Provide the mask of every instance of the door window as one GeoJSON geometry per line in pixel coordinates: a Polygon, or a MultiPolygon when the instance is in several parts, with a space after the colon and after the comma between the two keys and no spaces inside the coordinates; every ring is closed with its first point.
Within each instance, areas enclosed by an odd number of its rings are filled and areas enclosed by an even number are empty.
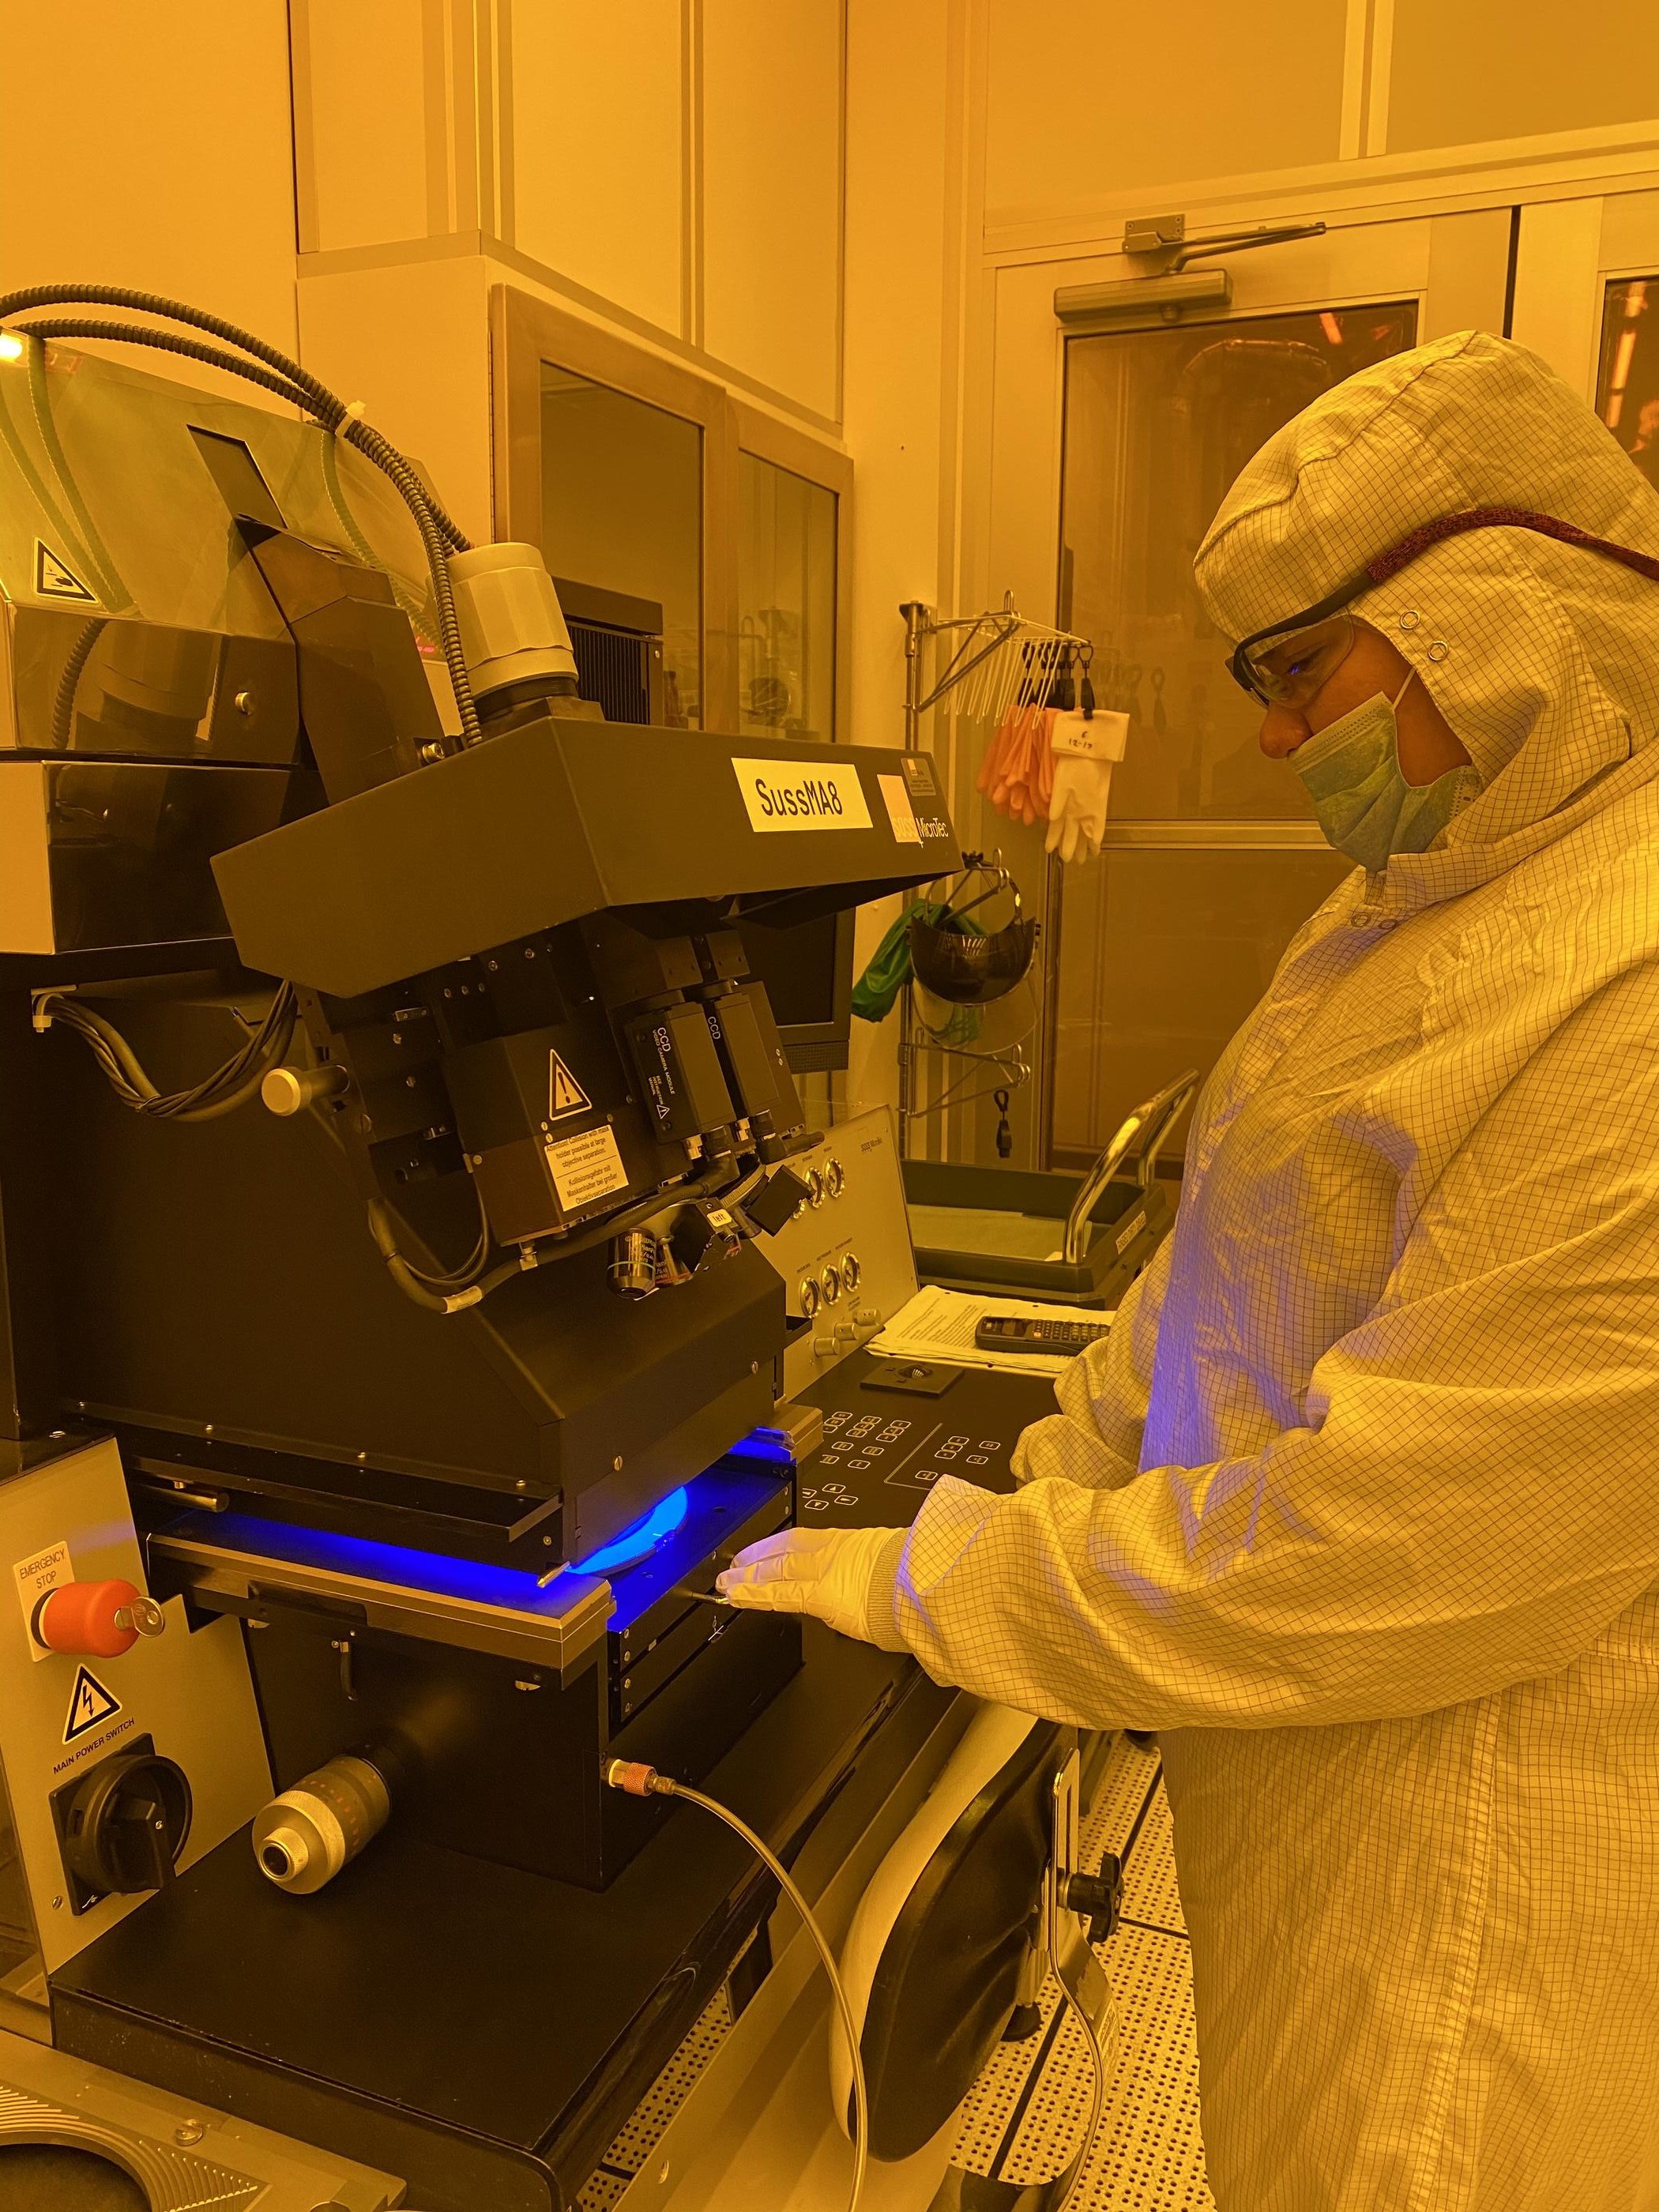
{"type": "Polygon", "coordinates": [[[1621,278],[1605,286],[1596,406],[1603,422],[1650,483],[1659,489],[1659,276],[1621,278]]]}
{"type": "Polygon", "coordinates": [[[835,687],[837,498],[830,489],[744,450],[738,456],[738,702],[740,730],[829,740],[835,733],[835,687]]]}
{"type": "Polygon", "coordinates": [[[1416,303],[1401,301],[1071,338],[1066,346],[1060,605],[1062,625],[1093,640],[1097,702],[1130,714],[1127,755],[1113,778],[1107,846],[1095,866],[1062,870],[1048,1131],[1050,1159],[1063,1166],[1092,1156],[1133,1105],[1193,1063],[1206,1070],[1262,992],[1290,936],[1348,869],[1320,840],[1298,779],[1259,753],[1260,709],[1231,682],[1223,665],[1229,645],[1204,614],[1192,577],[1193,557],[1230,484],[1262,442],[1314,398],[1348,375],[1415,343],[1416,303]]]}

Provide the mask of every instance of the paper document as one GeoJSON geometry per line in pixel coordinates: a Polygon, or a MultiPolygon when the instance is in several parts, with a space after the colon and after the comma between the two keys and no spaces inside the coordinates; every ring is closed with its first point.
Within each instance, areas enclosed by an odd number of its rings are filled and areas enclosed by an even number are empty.
{"type": "Polygon", "coordinates": [[[917,1359],[940,1359],[956,1364],[1031,1374],[1057,1375],[1066,1363],[1060,1357],[1019,1351],[989,1351],[975,1344],[976,1324],[987,1316],[1018,1315],[1030,1318],[1109,1324],[1111,1314],[1067,1305],[966,1293],[935,1285],[921,1289],[893,1316],[868,1346],[877,1355],[917,1359]]]}

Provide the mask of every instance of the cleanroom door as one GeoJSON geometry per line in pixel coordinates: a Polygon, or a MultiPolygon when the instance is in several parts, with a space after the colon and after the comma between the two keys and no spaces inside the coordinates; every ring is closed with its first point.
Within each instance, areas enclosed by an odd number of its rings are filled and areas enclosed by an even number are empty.
{"type": "Polygon", "coordinates": [[[1590,401],[1613,437],[1651,483],[1659,488],[1659,191],[1647,189],[1547,203],[1522,210],[1518,230],[1513,335],[1538,350],[1590,401]]]}
{"type": "MultiPolygon", "coordinates": [[[[1256,748],[1260,712],[1224,672],[1226,645],[1206,619],[1191,579],[1192,556],[1230,483],[1253,453],[1280,425],[1342,377],[1425,338],[1472,325],[1502,331],[1510,267],[1510,212],[1507,209],[1397,224],[1365,224],[1233,258],[1231,310],[1199,321],[1068,330],[1061,343],[1058,620],[1093,641],[1097,701],[1130,714],[1128,752],[1114,781],[1106,840],[1097,862],[1047,871],[1046,1157],[1053,1165],[1080,1164],[1099,1150],[1128,1110],[1188,1065],[1206,1070],[1262,991],[1290,936],[1347,870],[1321,837],[1298,781],[1256,748]]],[[[1088,264],[1048,264],[1047,284],[1089,281],[1088,264]]]]}

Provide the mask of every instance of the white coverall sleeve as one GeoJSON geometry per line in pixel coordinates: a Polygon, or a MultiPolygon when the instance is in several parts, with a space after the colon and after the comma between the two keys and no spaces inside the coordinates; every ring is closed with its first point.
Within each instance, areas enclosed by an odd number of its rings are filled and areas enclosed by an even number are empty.
{"type": "Polygon", "coordinates": [[[1143,1429],[1148,1409],[1158,1323],[1169,1274],[1171,1240],[1166,1237],[1146,1268],[1126,1291],[1108,1336],[1064,1366],[1056,1379],[1054,1393],[1062,1412],[1035,1423],[1019,1437],[1011,1461],[1017,1481],[1022,1484],[1049,1475],[1092,1487],[1115,1488],[1133,1480],[1139,1468],[1143,1429]]]}
{"type": "Polygon", "coordinates": [[[896,1627],[931,1674],[995,1701],[1079,1724],[1163,1729],[1335,1723],[1430,1712],[1570,1665],[1659,1577],[1659,978],[1644,968],[1607,988],[1559,1030],[1485,1115],[1423,1202],[1377,1307],[1316,1361],[1297,1425],[1255,1454],[1199,1468],[1158,1467],[1113,1490],[1042,1478],[1001,1498],[946,1478],[928,1496],[904,1553],[894,1606],[896,1627]]]}

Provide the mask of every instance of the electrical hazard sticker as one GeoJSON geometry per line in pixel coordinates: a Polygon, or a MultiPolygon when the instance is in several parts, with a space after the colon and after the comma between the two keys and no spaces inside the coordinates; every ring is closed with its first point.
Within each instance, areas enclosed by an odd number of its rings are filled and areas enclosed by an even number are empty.
{"type": "Polygon", "coordinates": [[[34,588],[38,596],[81,604],[98,605],[97,595],[71,570],[64,560],[40,539],[35,539],[34,588]]]}
{"type": "Polygon", "coordinates": [[[590,1109],[591,1101],[557,1052],[550,1049],[549,1091],[549,1118],[553,1119],[590,1109]]]}
{"type": "Polygon", "coordinates": [[[83,1664],[77,1670],[63,1737],[64,1744],[75,1743],[112,1718],[122,1711],[119,1700],[94,1677],[83,1664]]]}

